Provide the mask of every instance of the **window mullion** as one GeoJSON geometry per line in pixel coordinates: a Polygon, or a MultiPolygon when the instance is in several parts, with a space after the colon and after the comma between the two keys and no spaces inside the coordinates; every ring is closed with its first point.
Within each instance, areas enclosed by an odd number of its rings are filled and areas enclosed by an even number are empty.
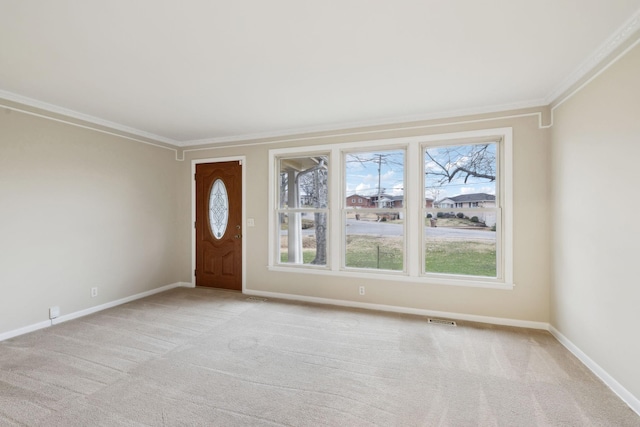
{"type": "Polygon", "coordinates": [[[406,214],[405,226],[406,248],[405,258],[407,265],[407,272],[409,276],[417,277],[421,274],[422,242],[423,229],[420,223],[420,219],[422,215],[422,208],[424,205],[424,194],[420,160],[422,157],[420,153],[421,149],[420,144],[409,144],[407,148],[405,187],[405,195],[406,203],[404,207],[406,214]]]}
{"type": "Polygon", "coordinates": [[[341,172],[343,161],[341,157],[339,149],[334,147],[331,151],[330,158],[329,183],[330,190],[329,193],[329,202],[330,232],[328,249],[329,253],[330,267],[332,271],[340,271],[342,264],[342,254],[344,250],[343,235],[344,237],[345,229],[342,219],[342,211],[346,195],[343,195],[344,182],[344,178],[341,172]]]}

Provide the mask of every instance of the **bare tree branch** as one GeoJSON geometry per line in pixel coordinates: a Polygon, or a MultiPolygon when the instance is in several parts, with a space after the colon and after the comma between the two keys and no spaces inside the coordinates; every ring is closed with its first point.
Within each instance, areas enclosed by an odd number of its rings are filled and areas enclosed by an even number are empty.
{"type": "Polygon", "coordinates": [[[467,145],[451,147],[440,147],[436,149],[426,150],[426,160],[428,160],[428,166],[425,172],[427,178],[432,178],[433,184],[441,186],[456,181],[456,179],[460,179],[467,184],[470,178],[485,180],[489,182],[495,181],[496,177],[495,164],[495,151],[488,149],[494,144],[478,144],[476,145],[467,145]]]}

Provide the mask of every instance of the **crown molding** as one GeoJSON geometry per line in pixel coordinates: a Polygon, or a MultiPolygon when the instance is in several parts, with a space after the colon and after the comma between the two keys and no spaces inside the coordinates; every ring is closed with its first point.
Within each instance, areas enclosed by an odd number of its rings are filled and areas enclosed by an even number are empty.
{"type": "Polygon", "coordinates": [[[286,129],[281,131],[262,132],[224,137],[185,141],[178,144],[183,148],[189,148],[208,145],[212,146],[234,142],[261,140],[275,138],[297,137],[297,136],[330,132],[342,131],[353,129],[403,124],[446,119],[467,116],[471,116],[504,112],[532,108],[538,108],[546,106],[543,99],[537,99],[522,102],[467,109],[453,110],[437,113],[406,116],[399,116],[375,120],[351,122],[337,123],[327,125],[286,129]]]}
{"type": "Polygon", "coordinates": [[[550,105],[554,103],[582,79],[595,70],[599,68],[606,67],[609,63],[602,63],[606,58],[630,39],[633,34],[640,28],[640,8],[634,14],[609,37],[584,61],[567,77],[558,85],[554,88],[544,100],[544,105],[550,105]]]}
{"type": "Polygon", "coordinates": [[[75,119],[83,122],[102,127],[107,128],[112,131],[133,135],[150,140],[175,146],[179,146],[179,141],[175,140],[127,126],[82,113],[52,104],[48,103],[0,89],[0,100],[4,100],[20,104],[24,106],[34,108],[50,114],[57,114],[71,119],[75,119]]]}

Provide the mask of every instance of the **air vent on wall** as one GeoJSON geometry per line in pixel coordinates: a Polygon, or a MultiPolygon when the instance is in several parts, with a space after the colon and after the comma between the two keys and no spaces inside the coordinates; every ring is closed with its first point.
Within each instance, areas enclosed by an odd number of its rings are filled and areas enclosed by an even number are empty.
{"type": "Polygon", "coordinates": [[[456,322],[451,320],[443,319],[439,319],[429,318],[428,321],[428,323],[432,324],[436,324],[450,326],[457,326],[456,322]]]}
{"type": "Polygon", "coordinates": [[[264,302],[268,300],[266,298],[252,297],[248,297],[246,300],[246,301],[251,302],[264,302]]]}

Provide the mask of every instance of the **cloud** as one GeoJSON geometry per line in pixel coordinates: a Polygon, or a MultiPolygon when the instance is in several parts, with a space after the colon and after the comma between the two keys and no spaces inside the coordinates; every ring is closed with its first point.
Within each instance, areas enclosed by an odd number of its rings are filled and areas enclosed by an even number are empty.
{"type": "Polygon", "coordinates": [[[471,186],[461,187],[459,195],[460,194],[467,194],[480,193],[495,194],[495,186],[491,186],[489,185],[481,186],[477,185],[475,186],[471,186]]]}
{"type": "Polygon", "coordinates": [[[438,169],[439,167],[437,163],[433,161],[428,161],[426,162],[425,163],[425,171],[429,171],[433,169],[438,169]]]}
{"type": "Polygon", "coordinates": [[[372,174],[369,174],[365,176],[362,176],[363,181],[366,182],[377,182],[377,176],[373,176],[372,174]]]}
{"type": "Polygon", "coordinates": [[[479,192],[477,188],[475,187],[462,187],[460,190],[460,194],[470,194],[479,192]]]}
{"type": "Polygon", "coordinates": [[[365,190],[368,190],[372,188],[370,185],[363,183],[361,183],[357,185],[355,189],[356,192],[361,192],[365,190]]]}
{"type": "Polygon", "coordinates": [[[399,183],[394,185],[391,191],[391,194],[395,196],[402,195],[404,194],[404,185],[401,183],[399,183]]]}

